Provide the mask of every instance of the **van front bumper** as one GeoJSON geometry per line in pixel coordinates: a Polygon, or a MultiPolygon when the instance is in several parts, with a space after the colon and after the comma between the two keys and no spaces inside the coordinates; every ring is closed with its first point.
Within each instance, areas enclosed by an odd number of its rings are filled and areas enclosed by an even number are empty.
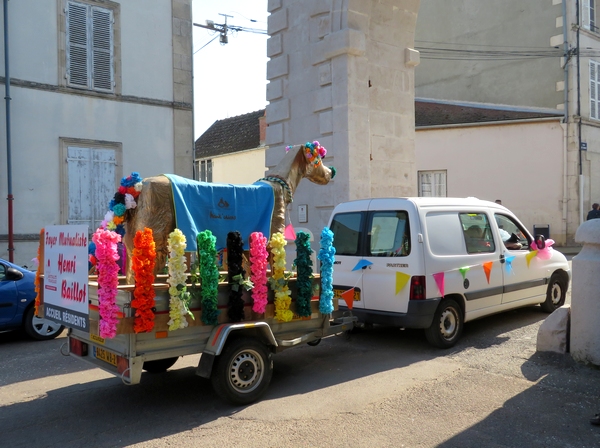
{"type": "MultiPolygon", "coordinates": [[[[407,313],[390,312],[377,310],[358,308],[352,308],[352,314],[357,317],[359,322],[367,324],[375,324],[416,329],[427,328],[431,326],[435,312],[442,298],[433,298],[435,299],[417,300],[409,301],[407,313]]],[[[345,309],[340,303],[339,309],[345,309]]]]}

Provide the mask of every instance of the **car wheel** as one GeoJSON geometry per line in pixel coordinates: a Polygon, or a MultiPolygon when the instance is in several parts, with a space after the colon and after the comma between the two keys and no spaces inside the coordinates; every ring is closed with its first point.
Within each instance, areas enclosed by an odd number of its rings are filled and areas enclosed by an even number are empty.
{"type": "Polygon", "coordinates": [[[449,348],[455,345],[459,338],[462,332],[464,324],[462,310],[455,300],[450,299],[446,299],[441,301],[435,313],[433,321],[430,327],[425,330],[426,337],[429,343],[439,348],[449,348]]]}
{"type": "Polygon", "coordinates": [[[555,273],[551,276],[548,287],[545,302],[541,303],[541,307],[544,312],[551,313],[557,309],[564,305],[568,286],[565,276],[555,273]]]}
{"type": "Polygon", "coordinates": [[[34,307],[30,307],[26,312],[23,324],[26,334],[30,337],[37,340],[50,340],[55,338],[63,332],[64,326],[49,320],[35,316],[35,311],[34,307]]]}

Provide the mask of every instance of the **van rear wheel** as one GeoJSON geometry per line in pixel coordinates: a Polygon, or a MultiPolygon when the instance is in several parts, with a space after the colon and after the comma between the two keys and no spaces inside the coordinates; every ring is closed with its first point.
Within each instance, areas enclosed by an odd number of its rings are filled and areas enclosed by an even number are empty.
{"type": "Polygon", "coordinates": [[[426,337],[429,343],[439,348],[449,348],[455,345],[459,338],[463,329],[464,323],[462,310],[455,300],[449,299],[443,299],[440,303],[435,313],[433,321],[430,327],[424,330],[426,337]]]}

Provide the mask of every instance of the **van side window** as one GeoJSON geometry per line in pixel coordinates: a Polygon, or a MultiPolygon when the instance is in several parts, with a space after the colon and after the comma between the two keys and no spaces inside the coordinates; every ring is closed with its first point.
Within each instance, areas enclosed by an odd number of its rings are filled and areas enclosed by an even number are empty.
{"type": "Polygon", "coordinates": [[[408,216],[407,212],[403,211],[376,211],[371,213],[371,223],[368,236],[369,244],[369,255],[379,257],[400,257],[409,255],[411,248],[410,234],[408,216]]]}
{"type": "Polygon", "coordinates": [[[346,213],[336,214],[332,221],[330,230],[334,233],[333,245],[336,250],[336,254],[341,255],[346,255],[351,256],[359,254],[360,244],[362,237],[361,231],[364,212],[352,212],[346,213]]]}
{"type": "Polygon", "coordinates": [[[494,216],[499,229],[500,237],[506,248],[510,250],[529,249],[530,242],[525,231],[521,227],[521,226],[510,217],[505,215],[495,214],[494,216]]]}
{"type": "Polygon", "coordinates": [[[459,213],[459,218],[462,226],[467,253],[471,254],[476,253],[482,253],[495,252],[495,245],[489,221],[487,215],[484,213],[459,213]]]}

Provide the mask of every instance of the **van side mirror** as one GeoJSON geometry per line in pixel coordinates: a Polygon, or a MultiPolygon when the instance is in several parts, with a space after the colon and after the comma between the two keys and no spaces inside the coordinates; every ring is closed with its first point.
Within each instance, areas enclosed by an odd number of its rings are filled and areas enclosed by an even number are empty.
{"type": "Polygon", "coordinates": [[[540,234],[537,234],[535,238],[535,242],[538,250],[544,249],[546,246],[545,239],[544,235],[540,234]]]}

